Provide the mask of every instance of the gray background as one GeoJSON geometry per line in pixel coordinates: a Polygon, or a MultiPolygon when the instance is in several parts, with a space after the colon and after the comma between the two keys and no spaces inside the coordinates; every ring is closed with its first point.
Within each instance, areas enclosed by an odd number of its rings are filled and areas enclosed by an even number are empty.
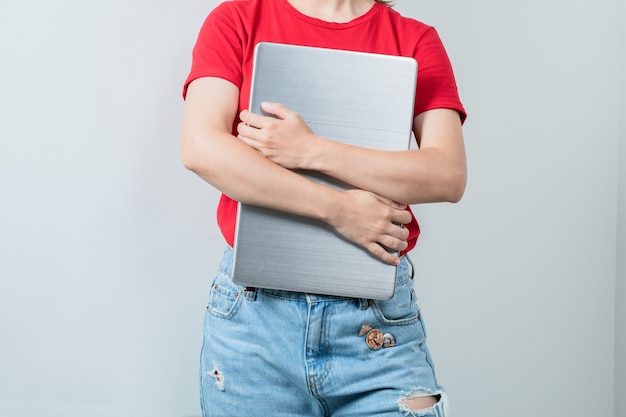
{"type": "MultiPolygon", "coordinates": [[[[218,193],[181,167],[179,145],[181,86],[189,67],[191,49],[202,21],[218,1],[80,1],[6,0],[0,3],[0,278],[0,415],[20,417],[129,416],[198,417],[197,363],[206,293],[223,247],[213,216],[218,193]]],[[[626,416],[626,277],[626,214],[625,7],[623,1],[535,0],[515,3],[489,0],[467,2],[399,0],[396,9],[438,27],[454,65],[462,97],[470,116],[465,127],[470,175],[465,199],[457,205],[438,204],[416,208],[424,232],[413,257],[418,269],[417,285],[440,378],[451,394],[453,415],[466,416],[626,416]]]]}

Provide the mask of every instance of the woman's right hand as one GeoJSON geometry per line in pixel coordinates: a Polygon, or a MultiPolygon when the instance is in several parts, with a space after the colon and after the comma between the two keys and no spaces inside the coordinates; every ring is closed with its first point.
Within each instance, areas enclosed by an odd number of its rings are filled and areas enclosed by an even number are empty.
{"type": "Polygon", "coordinates": [[[341,193],[338,208],[332,213],[327,222],[337,230],[341,235],[367,250],[374,256],[387,264],[398,265],[400,261],[399,257],[387,251],[401,251],[407,248],[409,232],[403,225],[409,223],[412,219],[412,215],[407,209],[407,205],[398,203],[368,191],[357,189],[352,189],[341,193]]]}

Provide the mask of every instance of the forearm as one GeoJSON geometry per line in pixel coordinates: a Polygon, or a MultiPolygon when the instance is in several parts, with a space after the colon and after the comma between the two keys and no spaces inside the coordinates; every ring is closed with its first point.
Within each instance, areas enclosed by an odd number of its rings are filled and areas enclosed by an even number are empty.
{"type": "Polygon", "coordinates": [[[466,180],[466,168],[465,153],[459,115],[455,110],[437,109],[425,112],[415,118],[413,130],[420,144],[420,150],[394,151],[385,151],[362,148],[318,137],[309,128],[299,115],[279,104],[267,102],[263,110],[270,114],[274,114],[276,118],[260,116],[244,111],[240,116],[243,122],[238,127],[240,140],[254,148],[271,161],[285,167],[318,171],[343,181],[360,189],[367,190],[401,203],[410,204],[437,202],[457,202],[463,194],[466,180]]]}
{"type": "Polygon", "coordinates": [[[319,171],[363,189],[368,190],[405,204],[413,204],[437,202],[458,202],[463,195],[466,183],[466,158],[460,119],[457,112],[447,109],[437,109],[422,113],[414,119],[413,133],[420,144],[420,150],[399,151],[391,152],[359,148],[327,140],[313,139],[316,143],[314,156],[307,161],[319,171]]]}
{"type": "Polygon", "coordinates": [[[195,139],[188,137],[183,145],[183,161],[185,166],[207,182],[236,201],[275,209],[326,221],[337,197],[337,191],[309,180],[268,160],[252,149],[238,141],[231,135],[215,131],[209,140],[200,137],[195,139]]]}
{"type": "Polygon", "coordinates": [[[405,151],[383,151],[361,148],[330,141],[323,141],[318,157],[311,161],[311,168],[359,188],[368,190],[396,201],[408,204],[439,202],[457,202],[463,194],[466,179],[466,167],[463,159],[451,157],[435,148],[405,151]]]}

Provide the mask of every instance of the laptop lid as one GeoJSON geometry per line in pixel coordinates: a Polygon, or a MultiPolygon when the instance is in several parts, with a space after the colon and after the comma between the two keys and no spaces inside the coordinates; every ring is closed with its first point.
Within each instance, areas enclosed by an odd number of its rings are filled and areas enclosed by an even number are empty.
{"type": "MultiPolygon", "coordinates": [[[[417,64],[413,58],[262,42],[256,45],[249,111],[263,115],[260,106],[263,101],[278,102],[297,112],[317,135],[350,144],[374,149],[405,150],[409,148],[412,126],[417,64]]],[[[389,299],[394,295],[396,267],[379,261],[362,248],[345,239],[324,222],[270,209],[239,203],[234,250],[233,281],[241,285],[293,291],[371,299],[389,299]]],[[[346,184],[316,172],[297,171],[312,180],[340,189],[351,188],[346,184]]]]}

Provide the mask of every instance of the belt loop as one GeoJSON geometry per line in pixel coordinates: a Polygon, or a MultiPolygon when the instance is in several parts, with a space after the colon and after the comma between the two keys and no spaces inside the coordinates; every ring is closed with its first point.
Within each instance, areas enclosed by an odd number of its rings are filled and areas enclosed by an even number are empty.
{"type": "Polygon", "coordinates": [[[412,280],[414,277],[415,270],[413,262],[410,258],[408,254],[405,255],[405,256],[407,260],[410,267],[410,276],[412,280]]]}
{"type": "Polygon", "coordinates": [[[257,296],[257,289],[254,287],[244,287],[243,291],[245,294],[247,300],[255,301],[257,296]]]}
{"type": "Polygon", "coordinates": [[[360,308],[361,310],[365,310],[369,308],[369,301],[368,299],[360,298],[359,300],[360,308]]]}

